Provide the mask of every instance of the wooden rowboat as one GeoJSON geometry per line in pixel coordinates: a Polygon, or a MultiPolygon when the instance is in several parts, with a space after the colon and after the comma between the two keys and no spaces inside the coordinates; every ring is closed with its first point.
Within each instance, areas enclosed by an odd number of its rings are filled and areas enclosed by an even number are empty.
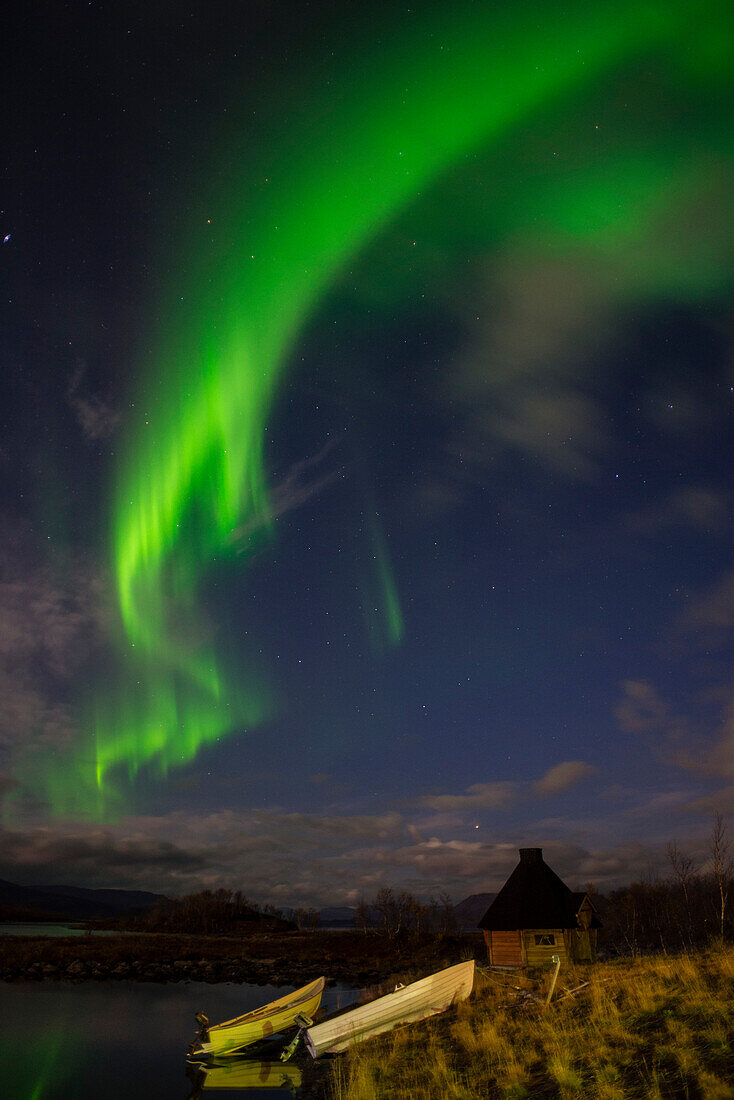
{"type": "Polygon", "coordinates": [[[259,1008],[220,1024],[210,1025],[204,1014],[196,1014],[201,1025],[200,1030],[191,1046],[191,1057],[218,1055],[237,1051],[293,1027],[297,1016],[311,1017],[319,1007],[326,979],[322,977],[313,982],[259,1008]]]}
{"type": "Polygon", "coordinates": [[[471,994],[474,980],[474,959],[436,973],[409,985],[397,988],[393,992],[316,1024],[305,1030],[305,1043],[312,1057],[316,1058],[327,1053],[337,1053],[360,1041],[390,1030],[399,1025],[420,1020],[442,1012],[452,1005],[464,1000],[471,994]]]}

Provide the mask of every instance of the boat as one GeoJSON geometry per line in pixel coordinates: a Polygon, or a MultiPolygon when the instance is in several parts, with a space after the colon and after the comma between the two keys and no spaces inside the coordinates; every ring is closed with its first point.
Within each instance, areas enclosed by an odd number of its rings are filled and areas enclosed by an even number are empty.
{"type": "Polygon", "coordinates": [[[304,1030],[304,1040],[309,1053],[314,1058],[343,1051],[353,1044],[392,1029],[400,1025],[421,1020],[442,1012],[451,1006],[468,998],[472,991],[474,980],[474,959],[448,968],[406,986],[398,986],[393,992],[340,1014],[332,1016],[304,1030]]]}
{"type": "Polygon", "coordinates": [[[207,1017],[201,1012],[195,1017],[200,1025],[199,1032],[190,1046],[190,1057],[213,1056],[235,1052],[288,1029],[296,1025],[296,1017],[312,1017],[319,1007],[325,983],[323,976],[311,983],[259,1008],[219,1024],[210,1025],[207,1017]]]}
{"type": "Polygon", "coordinates": [[[283,1097],[292,1097],[302,1084],[301,1068],[294,1063],[284,1064],[279,1061],[274,1062],[260,1061],[244,1058],[231,1057],[213,1061],[207,1064],[198,1064],[188,1067],[187,1072],[193,1086],[191,1098],[199,1097],[203,1091],[222,1089],[237,1090],[267,1089],[279,1091],[283,1097]]]}

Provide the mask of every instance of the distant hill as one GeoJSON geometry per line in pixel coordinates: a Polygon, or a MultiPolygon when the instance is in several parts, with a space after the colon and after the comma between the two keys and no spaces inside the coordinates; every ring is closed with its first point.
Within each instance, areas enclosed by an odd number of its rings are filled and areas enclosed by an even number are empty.
{"type": "Polygon", "coordinates": [[[355,925],[355,908],[347,906],[328,906],[319,910],[319,923],[321,927],[338,926],[342,927],[355,925]]]}
{"type": "Polygon", "coordinates": [[[477,927],[479,922],[494,899],[497,895],[493,893],[481,893],[471,895],[455,906],[454,911],[459,928],[473,929],[477,927]]]}
{"type": "Polygon", "coordinates": [[[12,910],[16,909],[66,920],[82,920],[113,917],[135,910],[151,908],[163,895],[137,891],[111,890],[61,886],[23,886],[0,879],[0,906],[6,919],[12,919],[12,910]]]}
{"type": "MultiPolygon", "coordinates": [[[[480,893],[471,895],[453,907],[458,929],[474,929],[496,896],[494,893],[480,893]]],[[[319,926],[324,927],[349,927],[355,924],[356,908],[347,906],[328,906],[319,910],[319,926]]],[[[370,907],[369,912],[369,920],[371,925],[378,926],[381,918],[378,911],[370,907]]]]}
{"type": "MultiPolygon", "coordinates": [[[[158,902],[166,900],[165,895],[143,891],[112,889],[96,889],[64,885],[38,886],[23,886],[0,879],[0,919],[31,919],[30,914],[38,918],[69,920],[110,919],[152,909],[158,902]],[[19,910],[15,918],[11,910],[19,910]]],[[[496,895],[492,893],[479,893],[468,897],[453,907],[458,929],[474,929],[496,895]]],[[[319,926],[324,927],[355,927],[355,908],[348,906],[326,906],[319,911],[319,926]]],[[[370,908],[370,924],[379,925],[380,913],[370,908]]],[[[293,918],[294,910],[283,910],[285,918],[293,918]]]]}
{"type": "Polygon", "coordinates": [[[45,893],[61,894],[68,897],[84,899],[112,908],[115,912],[124,913],[149,909],[159,902],[166,899],[165,895],[150,892],[108,888],[94,889],[61,885],[59,886],[45,886],[41,888],[45,893]]]}

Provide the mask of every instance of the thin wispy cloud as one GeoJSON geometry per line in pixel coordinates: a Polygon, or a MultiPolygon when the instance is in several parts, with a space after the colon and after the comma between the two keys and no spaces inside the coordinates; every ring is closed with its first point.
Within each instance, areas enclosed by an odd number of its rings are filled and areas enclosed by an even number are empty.
{"type": "Polygon", "coordinates": [[[599,769],[594,765],[581,761],[566,761],[554,766],[547,771],[544,776],[533,784],[533,791],[540,797],[549,797],[563,793],[584,779],[597,773],[599,769]]]}
{"type": "Polygon", "coordinates": [[[69,379],[66,391],[67,402],[74,413],[85,437],[92,442],[111,436],[116,430],[121,414],[106,400],[97,393],[88,392],[85,387],[85,378],[87,374],[86,364],[79,360],[69,379]]]}

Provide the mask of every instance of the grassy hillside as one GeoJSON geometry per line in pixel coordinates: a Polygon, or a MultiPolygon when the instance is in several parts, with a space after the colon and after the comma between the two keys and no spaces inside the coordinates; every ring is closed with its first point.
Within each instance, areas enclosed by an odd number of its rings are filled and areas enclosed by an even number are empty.
{"type": "Polygon", "coordinates": [[[465,1099],[540,1097],[621,1100],[625,1098],[688,1098],[692,1100],[727,1100],[734,1097],[734,947],[679,957],[662,956],[612,962],[560,972],[553,1003],[544,1007],[550,974],[536,972],[535,978],[496,972],[479,973],[473,998],[447,1014],[360,1045],[332,1063],[322,1094],[330,1100],[417,1100],[428,1097],[465,1099]],[[571,997],[565,991],[586,981],[590,983],[571,997]]]}

